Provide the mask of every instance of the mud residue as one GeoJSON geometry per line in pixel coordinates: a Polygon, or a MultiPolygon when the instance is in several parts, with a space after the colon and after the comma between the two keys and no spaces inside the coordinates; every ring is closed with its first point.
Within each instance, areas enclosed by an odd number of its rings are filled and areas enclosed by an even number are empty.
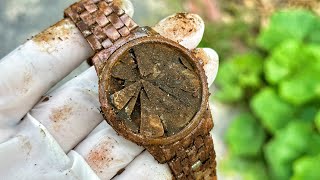
{"type": "Polygon", "coordinates": [[[162,21],[158,24],[155,26],[155,30],[163,36],[164,36],[170,39],[176,40],[177,42],[181,42],[185,36],[186,37],[187,37],[196,32],[198,28],[201,23],[201,20],[196,17],[195,15],[186,13],[178,13],[174,15],[173,15],[162,21]]]}
{"type": "Polygon", "coordinates": [[[21,135],[20,134],[17,138],[21,141],[21,148],[23,152],[27,152],[25,153],[29,156],[31,152],[32,148],[32,146],[30,142],[27,138],[28,137],[25,137],[21,135]]]}
{"type": "Polygon", "coordinates": [[[72,34],[72,29],[74,29],[76,28],[74,24],[69,20],[67,19],[63,19],[57,23],[46,30],[33,37],[32,40],[33,41],[38,44],[41,48],[41,50],[50,53],[57,50],[56,49],[56,46],[57,42],[67,40],[70,35],[71,32],[72,34]]]}
{"type": "Polygon", "coordinates": [[[107,138],[106,138],[92,149],[87,156],[86,159],[87,162],[94,171],[98,174],[102,174],[104,169],[108,168],[113,160],[112,153],[111,153],[113,148],[114,148],[115,141],[109,137],[107,138]]]}
{"type": "Polygon", "coordinates": [[[202,62],[199,62],[203,65],[204,65],[208,64],[209,60],[208,61],[208,57],[206,53],[203,49],[194,49],[192,52],[196,57],[198,59],[202,62]]]}
{"type": "Polygon", "coordinates": [[[68,105],[64,105],[64,106],[57,108],[53,109],[51,114],[49,118],[53,123],[53,127],[57,132],[60,128],[60,127],[63,123],[65,121],[69,118],[72,112],[72,107],[68,105]]]}
{"type": "Polygon", "coordinates": [[[50,97],[46,96],[44,98],[43,96],[41,102],[46,102],[50,100],[50,97]]]}

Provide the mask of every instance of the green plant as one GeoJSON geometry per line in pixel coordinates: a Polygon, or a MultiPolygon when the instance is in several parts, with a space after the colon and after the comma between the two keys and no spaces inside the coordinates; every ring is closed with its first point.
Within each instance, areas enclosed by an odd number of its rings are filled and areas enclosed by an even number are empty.
{"type": "Polygon", "coordinates": [[[239,156],[258,156],[261,150],[263,144],[266,138],[266,134],[264,130],[259,124],[255,118],[250,114],[244,113],[246,114],[242,114],[236,118],[233,124],[229,127],[229,131],[226,137],[226,139],[230,146],[229,147],[232,152],[234,152],[234,155],[239,156]],[[241,136],[239,136],[239,129],[246,129],[246,131],[241,131],[241,136]],[[252,145],[248,146],[248,142],[252,143],[250,144],[252,145]]]}
{"type": "MultiPolygon", "coordinates": [[[[248,110],[245,114],[240,114],[231,124],[226,134],[226,139],[230,152],[230,159],[226,161],[227,167],[233,167],[243,172],[239,166],[232,166],[233,161],[238,162],[240,158],[246,164],[252,164],[252,162],[261,162],[254,169],[261,168],[259,172],[267,169],[266,178],[284,180],[288,179],[297,180],[316,180],[320,179],[318,170],[320,166],[320,85],[320,18],[311,12],[304,10],[288,10],[275,13],[271,18],[269,25],[261,31],[255,44],[248,53],[235,56],[222,63],[216,82],[218,90],[215,94],[215,98],[226,103],[240,103],[245,105],[248,110]]],[[[249,171],[245,171],[244,176],[248,176],[249,171]]]]}

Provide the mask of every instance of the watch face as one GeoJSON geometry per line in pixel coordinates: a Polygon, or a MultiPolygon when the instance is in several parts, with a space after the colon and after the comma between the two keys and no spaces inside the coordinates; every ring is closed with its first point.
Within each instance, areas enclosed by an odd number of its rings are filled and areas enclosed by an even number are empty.
{"type": "Polygon", "coordinates": [[[101,81],[105,83],[103,96],[105,103],[108,115],[106,116],[111,125],[119,132],[128,136],[134,136],[143,141],[143,139],[161,139],[172,138],[187,128],[196,118],[197,113],[199,112],[203,103],[203,84],[203,80],[195,59],[185,50],[179,46],[179,48],[171,43],[164,41],[144,40],[146,41],[138,41],[129,46],[124,47],[112,58],[104,69],[107,75],[101,81]]]}

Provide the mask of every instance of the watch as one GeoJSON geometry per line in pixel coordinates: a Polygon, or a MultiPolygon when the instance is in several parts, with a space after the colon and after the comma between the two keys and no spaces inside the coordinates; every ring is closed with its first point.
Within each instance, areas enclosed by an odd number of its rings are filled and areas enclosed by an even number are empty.
{"type": "Polygon", "coordinates": [[[198,59],[187,49],[177,43],[162,36],[149,27],[140,27],[120,8],[114,5],[113,0],[83,0],[72,5],[65,10],[65,17],[71,19],[81,32],[95,52],[92,61],[99,78],[99,98],[103,116],[118,134],[131,141],[146,148],[159,163],[168,163],[174,179],[201,179],[209,180],[216,179],[216,163],[213,142],[210,132],[213,127],[213,122],[208,101],[209,94],[207,80],[203,67],[198,59]]]}

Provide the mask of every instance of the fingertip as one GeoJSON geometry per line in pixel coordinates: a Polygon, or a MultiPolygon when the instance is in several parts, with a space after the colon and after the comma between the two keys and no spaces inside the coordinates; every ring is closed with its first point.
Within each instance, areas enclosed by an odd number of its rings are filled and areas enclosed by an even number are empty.
{"type": "Polygon", "coordinates": [[[207,77],[208,85],[211,86],[216,78],[218,72],[219,64],[219,57],[216,51],[210,48],[198,48],[193,51],[193,52],[195,56],[203,61],[204,67],[205,72],[207,77]]]}
{"type": "Polygon", "coordinates": [[[172,179],[172,175],[169,166],[166,164],[162,164],[158,163],[150,153],[146,151],[144,151],[131,162],[122,173],[114,178],[114,180],[138,179],[151,179],[155,177],[158,179],[172,179]]]}
{"type": "Polygon", "coordinates": [[[131,1],[129,0],[114,0],[114,4],[117,6],[121,7],[126,13],[127,14],[131,17],[133,17],[134,11],[134,7],[131,1]]]}
{"type": "Polygon", "coordinates": [[[163,19],[157,24],[153,27],[159,34],[167,38],[177,42],[185,47],[189,49],[193,49],[197,47],[199,44],[203,36],[204,32],[205,26],[204,22],[200,16],[196,14],[186,13],[177,13],[163,19]]]}
{"type": "Polygon", "coordinates": [[[211,48],[203,48],[203,49],[212,61],[214,61],[218,66],[219,62],[219,56],[217,52],[211,48]]]}

